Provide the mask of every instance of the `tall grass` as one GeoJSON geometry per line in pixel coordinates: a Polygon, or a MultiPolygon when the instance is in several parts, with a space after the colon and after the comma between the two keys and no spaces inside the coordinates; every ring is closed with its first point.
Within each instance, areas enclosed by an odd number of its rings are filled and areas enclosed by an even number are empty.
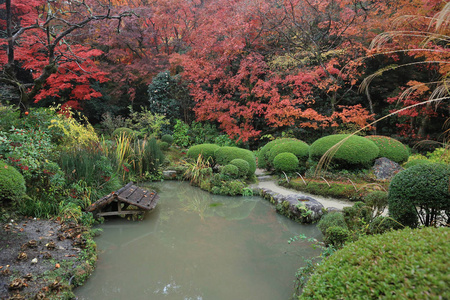
{"type": "MultiPolygon", "coordinates": [[[[123,184],[119,178],[116,171],[117,167],[117,163],[114,159],[112,160],[104,155],[101,148],[97,142],[87,147],[70,149],[61,153],[59,162],[61,169],[65,172],[68,183],[71,187],[73,197],[86,197],[90,199],[98,199],[114,190],[118,189],[123,184]]],[[[90,204],[83,200],[85,205],[90,204]]]]}

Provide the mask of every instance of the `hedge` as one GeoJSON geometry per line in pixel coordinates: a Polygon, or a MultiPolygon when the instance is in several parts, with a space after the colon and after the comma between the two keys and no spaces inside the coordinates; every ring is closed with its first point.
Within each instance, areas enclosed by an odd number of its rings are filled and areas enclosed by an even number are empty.
{"type": "Polygon", "coordinates": [[[406,162],[409,156],[409,151],[407,147],[399,141],[390,137],[384,136],[374,135],[372,136],[366,136],[366,138],[372,141],[376,144],[380,151],[377,157],[385,157],[391,160],[400,164],[406,162]]]}
{"type": "Polygon", "coordinates": [[[241,148],[225,146],[226,147],[221,147],[217,149],[214,153],[217,164],[224,165],[229,164],[231,161],[238,158],[247,161],[249,164],[249,170],[246,176],[251,177],[255,173],[256,169],[256,162],[254,154],[249,150],[241,148]]]}
{"type": "Polygon", "coordinates": [[[434,163],[428,164],[420,164],[404,170],[396,174],[392,179],[390,184],[388,197],[389,213],[392,217],[401,223],[406,226],[415,227],[419,224],[419,217],[416,208],[421,208],[423,215],[422,223],[427,227],[433,224],[441,211],[450,212],[450,194],[449,190],[450,174],[450,165],[434,163]]]}
{"type": "Polygon", "coordinates": [[[370,140],[360,136],[344,134],[337,134],[323,137],[315,141],[310,147],[310,158],[314,161],[319,161],[322,156],[332,147],[344,139],[349,138],[341,144],[333,156],[332,161],[333,166],[340,168],[368,167],[378,156],[379,150],[375,143],[370,140]]]}
{"type": "Polygon", "coordinates": [[[25,181],[21,173],[11,166],[7,164],[3,161],[0,161],[0,201],[8,202],[18,200],[18,198],[24,195],[26,191],[25,181]]]}
{"type": "Polygon", "coordinates": [[[437,228],[428,228],[419,229],[407,229],[389,232],[384,234],[364,237],[353,243],[348,243],[340,250],[336,252],[320,264],[307,283],[299,299],[438,299],[450,299],[450,273],[448,272],[450,229],[445,227],[437,228]]]}
{"type": "Polygon", "coordinates": [[[206,144],[208,143],[204,144],[195,145],[189,148],[187,152],[187,156],[193,159],[197,159],[200,154],[206,159],[213,160],[215,160],[215,156],[214,154],[216,150],[220,148],[221,147],[215,144],[206,144]]]}

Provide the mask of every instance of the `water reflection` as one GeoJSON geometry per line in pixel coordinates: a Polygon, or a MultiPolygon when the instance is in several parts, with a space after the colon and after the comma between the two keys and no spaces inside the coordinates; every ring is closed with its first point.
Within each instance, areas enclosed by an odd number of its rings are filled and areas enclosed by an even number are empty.
{"type": "Polygon", "coordinates": [[[303,226],[290,221],[274,212],[274,208],[267,202],[257,197],[224,197],[211,195],[184,183],[170,182],[159,184],[160,201],[156,209],[141,222],[132,222],[121,220],[109,221],[102,225],[103,233],[96,239],[101,252],[96,270],[85,286],[77,289],[76,293],[79,299],[211,299],[215,300],[228,299],[289,299],[292,292],[294,273],[301,263],[301,257],[313,256],[315,250],[306,242],[293,245],[288,245],[287,240],[294,235],[301,233],[318,238],[320,234],[314,226],[303,226]]]}

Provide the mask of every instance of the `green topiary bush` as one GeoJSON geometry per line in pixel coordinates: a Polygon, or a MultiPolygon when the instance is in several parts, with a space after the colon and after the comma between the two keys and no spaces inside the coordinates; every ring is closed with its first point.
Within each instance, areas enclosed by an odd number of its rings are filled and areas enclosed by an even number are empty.
{"type": "Polygon", "coordinates": [[[408,229],[389,232],[381,235],[367,236],[353,243],[349,243],[322,262],[308,281],[299,299],[417,299],[421,298],[432,299],[450,299],[448,264],[449,257],[448,252],[450,233],[450,228],[425,228],[418,230],[408,229]]]}
{"type": "Polygon", "coordinates": [[[310,147],[310,151],[309,154],[312,161],[319,161],[322,156],[332,147],[341,141],[345,138],[349,137],[337,150],[332,157],[331,166],[340,169],[350,168],[348,169],[357,168],[365,168],[370,166],[378,155],[379,150],[375,143],[365,138],[358,136],[350,136],[347,134],[337,134],[323,137],[315,141],[310,147]]]}
{"type": "MultiPolygon", "coordinates": [[[[268,153],[271,149],[275,145],[289,141],[299,141],[293,138],[281,138],[269,142],[261,148],[259,152],[257,157],[258,159],[258,167],[262,169],[267,169],[269,161],[268,157],[268,153]]],[[[282,151],[285,152],[287,151],[282,151]]]]}
{"type": "Polygon", "coordinates": [[[164,141],[160,141],[158,144],[158,145],[162,151],[167,151],[169,149],[169,145],[168,143],[164,141]]]}
{"type": "Polygon", "coordinates": [[[298,170],[299,165],[299,161],[297,157],[292,153],[280,153],[275,157],[273,161],[273,165],[276,171],[281,172],[293,172],[297,170],[298,170]]]}
{"type": "Polygon", "coordinates": [[[235,165],[238,169],[239,170],[238,177],[246,177],[249,171],[249,169],[250,167],[248,162],[242,159],[236,158],[238,159],[233,159],[230,163],[231,165],[235,165]]]}
{"type": "Polygon", "coordinates": [[[218,164],[224,165],[229,164],[232,160],[237,158],[245,160],[249,163],[249,170],[246,177],[251,177],[255,173],[256,167],[256,162],[254,154],[249,150],[241,148],[225,146],[226,147],[221,147],[215,151],[214,155],[218,164]]]}
{"type": "Polygon", "coordinates": [[[120,128],[115,129],[113,133],[112,132],[112,137],[116,138],[120,136],[120,135],[124,135],[129,137],[134,138],[136,134],[132,129],[124,127],[120,127],[120,128]]]}
{"type": "Polygon", "coordinates": [[[21,197],[25,195],[26,190],[25,181],[21,173],[11,166],[6,164],[4,161],[0,161],[0,201],[5,202],[9,202],[18,200],[21,197]]]}
{"type": "Polygon", "coordinates": [[[426,164],[431,163],[428,159],[424,158],[426,159],[416,159],[407,161],[403,166],[406,169],[416,165],[422,164],[426,164]]]}
{"type": "Polygon", "coordinates": [[[223,166],[221,170],[221,173],[229,176],[232,178],[237,178],[239,174],[239,170],[237,166],[230,164],[223,166]]]}
{"type": "Polygon", "coordinates": [[[378,147],[380,151],[377,157],[385,157],[391,160],[400,164],[406,162],[409,156],[409,151],[407,147],[399,141],[390,137],[384,136],[374,135],[372,136],[366,136],[366,138],[374,142],[378,147]]]}
{"type": "Polygon", "coordinates": [[[220,148],[220,146],[213,144],[198,144],[200,145],[195,145],[189,148],[187,152],[187,156],[193,159],[197,159],[200,154],[202,154],[202,155],[205,159],[214,161],[215,159],[215,151],[220,148]]]}
{"type": "Polygon", "coordinates": [[[419,220],[424,226],[429,226],[435,223],[442,216],[444,223],[448,222],[448,214],[450,211],[450,194],[449,190],[450,174],[450,165],[435,163],[430,164],[420,164],[409,168],[396,174],[392,179],[389,189],[388,201],[389,207],[389,214],[395,219],[406,226],[415,227],[419,224],[419,220]],[[447,215],[440,216],[442,212],[446,212],[447,215]]]}
{"type": "Polygon", "coordinates": [[[171,136],[173,135],[166,134],[161,137],[161,141],[165,142],[169,145],[173,145],[172,144],[174,140],[175,139],[171,136]]]}
{"type": "Polygon", "coordinates": [[[276,156],[281,153],[290,153],[294,154],[297,158],[300,163],[295,166],[297,166],[296,171],[300,165],[302,168],[302,172],[306,170],[306,162],[309,156],[309,145],[299,140],[286,140],[288,141],[283,141],[276,144],[268,151],[266,156],[267,158],[267,166],[269,167],[273,166],[273,162],[276,156]]]}
{"type": "Polygon", "coordinates": [[[324,236],[326,233],[326,231],[329,227],[336,226],[347,228],[347,225],[344,218],[343,214],[339,212],[331,212],[323,215],[317,225],[317,226],[324,236]]]}
{"type": "Polygon", "coordinates": [[[351,236],[352,236],[351,232],[346,228],[344,228],[340,226],[330,226],[326,231],[325,237],[324,238],[324,242],[326,245],[330,245],[334,247],[335,249],[339,249],[343,247],[345,243],[351,240],[351,236]]]}

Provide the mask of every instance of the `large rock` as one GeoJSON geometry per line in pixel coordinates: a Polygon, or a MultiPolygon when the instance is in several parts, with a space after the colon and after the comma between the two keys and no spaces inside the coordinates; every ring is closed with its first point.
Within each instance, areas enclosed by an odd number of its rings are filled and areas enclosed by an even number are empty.
{"type": "Polygon", "coordinates": [[[375,160],[375,163],[373,168],[374,170],[374,174],[378,180],[386,180],[390,179],[396,174],[404,169],[403,167],[402,167],[397,163],[388,159],[388,158],[383,157],[375,160]]]}
{"type": "Polygon", "coordinates": [[[260,191],[261,196],[276,205],[277,212],[301,223],[310,223],[317,222],[322,217],[324,206],[320,202],[315,199],[311,197],[300,194],[292,194],[285,196],[267,189],[262,188],[260,191]]]}

